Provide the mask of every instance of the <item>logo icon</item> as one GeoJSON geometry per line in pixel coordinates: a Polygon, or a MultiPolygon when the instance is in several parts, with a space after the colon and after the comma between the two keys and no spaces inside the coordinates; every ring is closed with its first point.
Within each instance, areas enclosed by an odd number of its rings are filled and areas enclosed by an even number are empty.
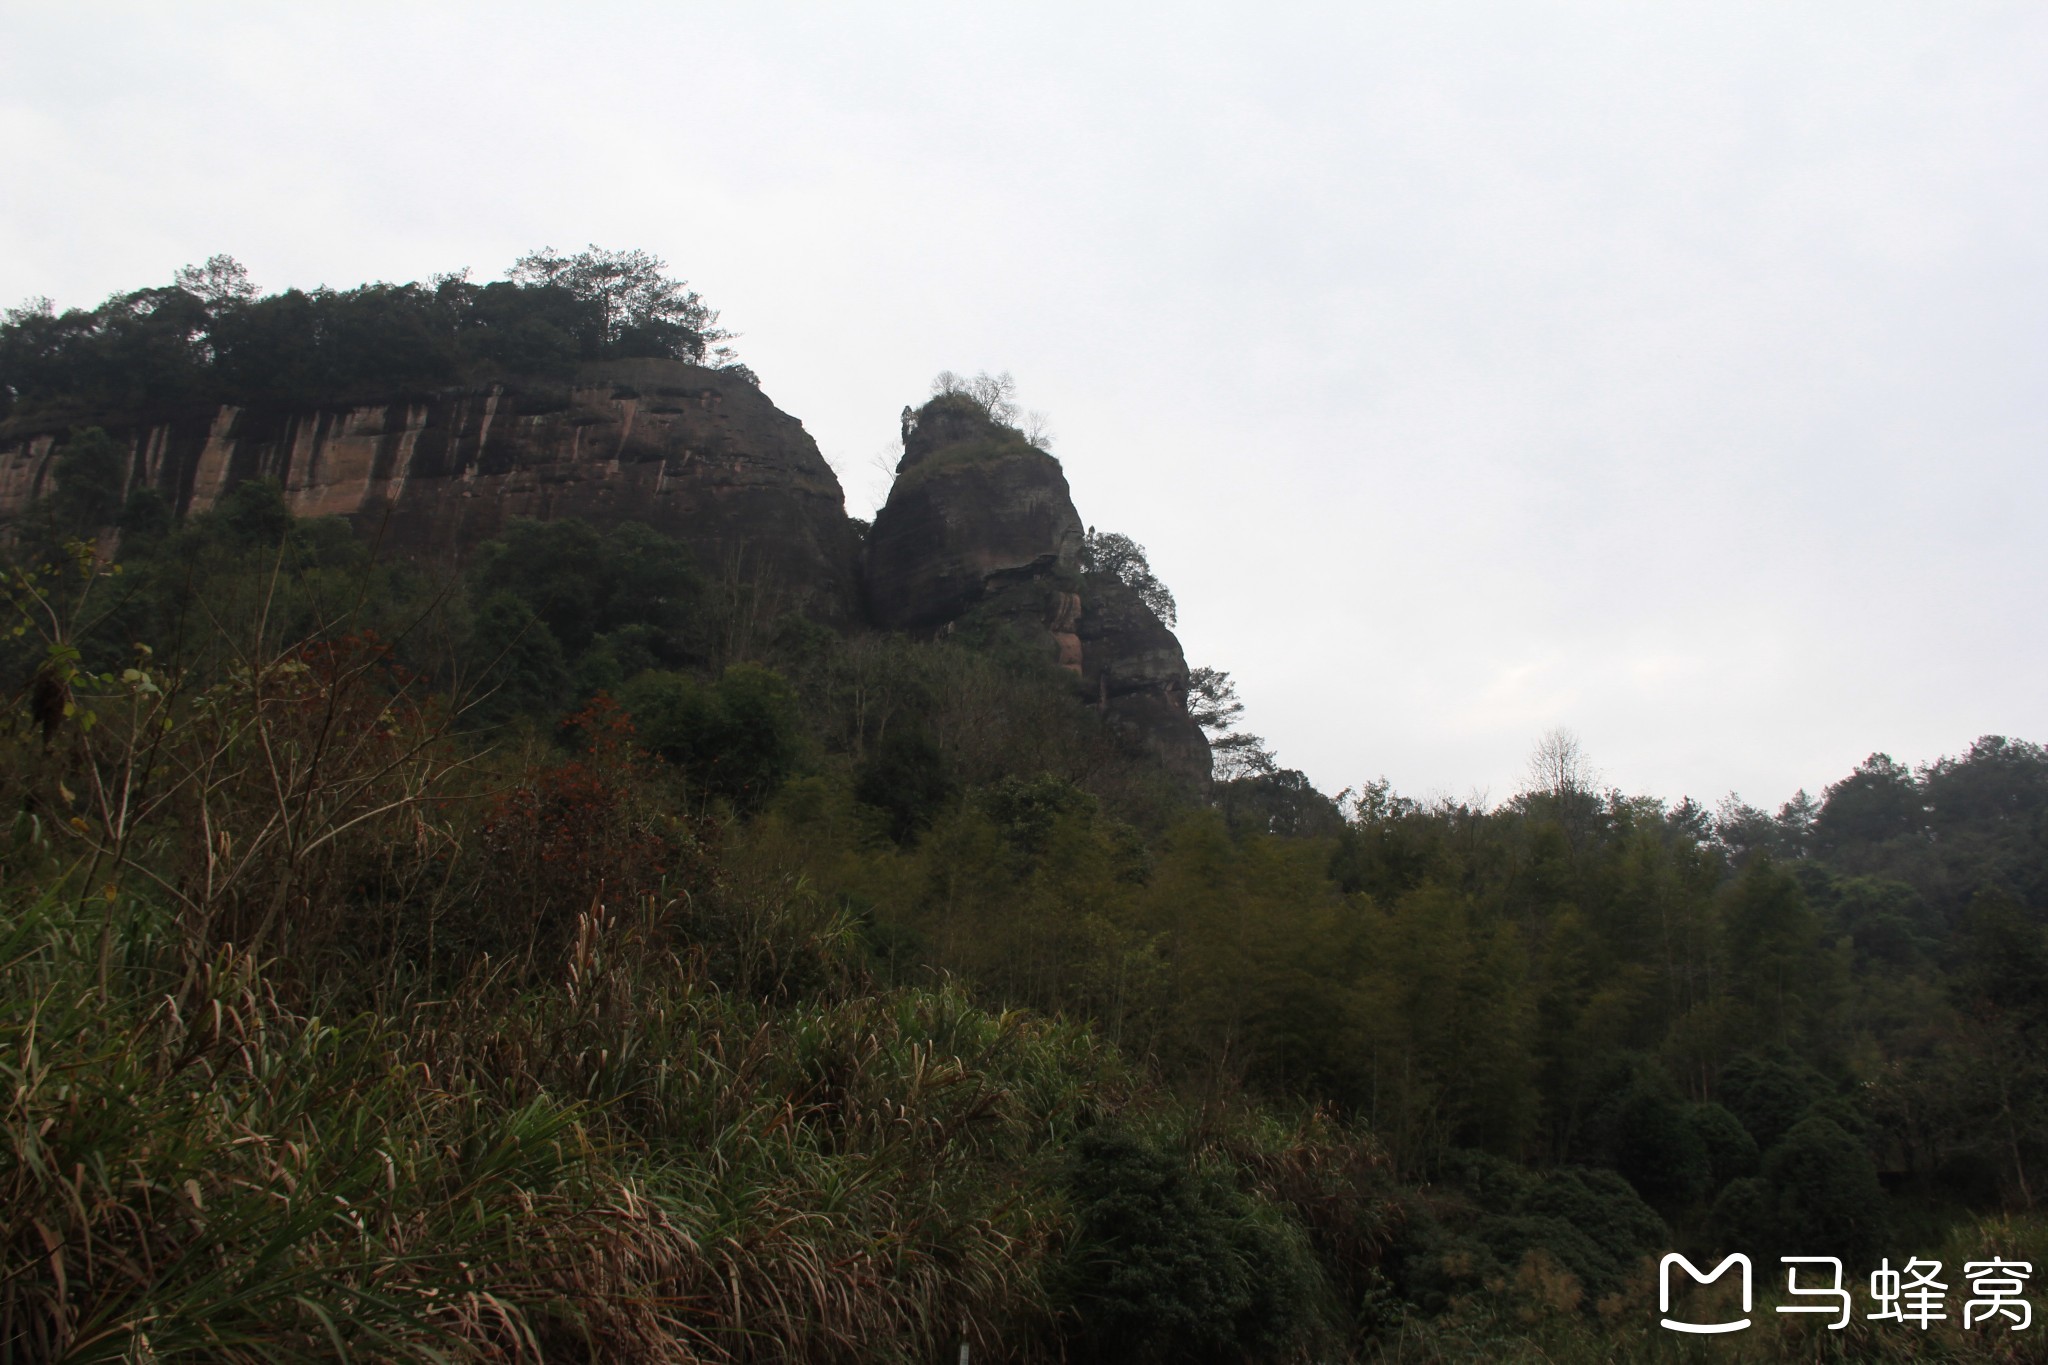
{"type": "Polygon", "coordinates": [[[1750,1259],[1742,1253],[1730,1254],[1709,1273],[1704,1273],[1681,1254],[1675,1252],[1664,1255],[1659,1270],[1660,1309],[1662,1326],[1670,1330],[1698,1334],[1718,1334],[1742,1330],[1752,1326],[1747,1316],[1735,1321],[1710,1324],[1688,1323],[1671,1318],[1671,1271],[1674,1264],[1683,1268],[1695,1283],[1706,1284],[1718,1280],[1731,1267],[1739,1264],[1741,1272],[1742,1311],[1746,1314],[1751,1311],[1753,1300],[1753,1274],[1750,1259]]]}
{"type": "MultiPolygon", "coordinates": [[[[1844,1268],[1840,1258],[1820,1256],[1786,1256],[1779,1259],[1787,1268],[1787,1291],[1794,1296],[1830,1298],[1838,1301],[1840,1316],[1838,1321],[1827,1324],[1829,1330],[1841,1330],[1847,1326],[1852,1316],[1851,1294],[1843,1287],[1844,1268]],[[1798,1282],[1798,1269],[1801,1265],[1824,1266],[1832,1269],[1832,1283],[1824,1287],[1813,1286],[1801,1287],[1798,1282]]],[[[1829,1313],[1837,1311],[1834,1306],[1822,1305],[1786,1305],[1775,1308],[1778,1313],[1829,1313]]]]}

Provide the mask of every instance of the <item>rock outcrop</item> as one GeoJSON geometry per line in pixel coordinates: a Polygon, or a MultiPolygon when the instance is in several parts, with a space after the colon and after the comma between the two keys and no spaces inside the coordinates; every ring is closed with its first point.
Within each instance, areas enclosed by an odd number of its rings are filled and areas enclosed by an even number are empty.
{"type": "Polygon", "coordinates": [[[1188,669],[1179,642],[1132,588],[1111,574],[1084,572],[1081,554],[1084,530],[1059,463],[964,396],[948,394],[905,418],[904,454],[888,499],[870,530],[864,564],[864,588],[869,618],[885,628],[938,634],[973,618],[1043,640],[1047,658],[1077,674],[1084,694],[1109,720],[1174,773],[1199,786],[1209,779],[1210,754],[1204,735],[1187,713],[1188,669]]]}
{"type": "MultiPolygon", "coordinates": [[[[591,363],[568,384],[449,391],[406,401],[301,411],[229,407],[123,431],[132,453],[130,487],[156,487],[180,514],[205,510],[235,482],[274,478],[296,514],[345,516],[395,554],[457,561],[513,518],[582,518],[598,526],[638,520],[687,542],[707,575],[738,575],[765,586],[782,604],[843,625],[857,620],[857,543],[838,480],[800,424],[738,376],[677,361],[643,359],[591,363]]],[[[45,490],[59,432],[25,431],[0,440],[0,519],[11,518],[45,490]]]]}
{"type": "MultiPolygon", "coordinates": [[[[826,623],[937,635],[977,622],[1042,642],[1048,660],[1075,674],[1081,695],[1171,771],[1200,786],[1209,780],[1209,747],[1186,711],[1188,671],[1178,640],[1131,588],[1112,575],[1083,569],[1084,530],[1059,462],[965,395],[945,395],[905,418],[904,451],[890,495],[861,549],[837,479],[802,426],[740,377],[672,360],[595,361],[564,385],[489,385],[372,404],[297,410],[232,406],[108,428],[131,452],[127,489],[156,488],[180,516],[206,510],[240,481],[275,479],[295,514],[346,517],[390,553],[453,564],[516,518],[581,518],[599,527],[638,520],[688,543],[703,572],[761,588],[771,610],[798,608],[826,623]]],[[[19,515],[49,489],[61,432],[17,423],[0,432],[0,523],[19,515]]]]}
{"type": "Polygon", "coordinates": [[[1168,769],[1206,787],[1213,759],[1207,739],[1188,713],[1189,669],[1179,641],[1132,588],[1110,573],[1089,573],[1084,578],[1076,633],[1081,673],[1097,706],[1117,724],[1129,730],[1168,769]]]}
{"type": "Polygon", "coordinates": [[[889,497],[870,530],[863,568],[869,618],[885,629],[928,631],[957,619],[1004,588],[1034,585],[1078,573],[1084,531],[1058,461],[994,422],[967,399],[937,398],[905,430],[905,449],[889,497]]]}

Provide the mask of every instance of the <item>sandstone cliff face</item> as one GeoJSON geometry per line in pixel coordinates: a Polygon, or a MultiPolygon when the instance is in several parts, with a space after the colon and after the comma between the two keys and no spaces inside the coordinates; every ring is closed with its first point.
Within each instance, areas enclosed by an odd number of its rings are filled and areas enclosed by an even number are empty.
{"type": "Polygon", "coordinates": [[[1187,713],[1189,669],[1177,637],[1159,619],[1134,590],[1110,573],[1089,573],[1084,579],[1077,630],[1080,670],[1099,707],[1117,724],[1126,728],[1171,771],[1192,777],[1205,786],[1212,768],[1212,755],[1205,736],[1187,713]]]}
{"type": "MultiPolygon", "coordinates": [[[[346,516],[396,554],[458,560],[514,517],[579,517],[599,526],[639,520],[688,543],[705,573],[763,583],[784,604],[840,624],[856,619],[857,546],[840,485],[802,425],[738,377],[676,361],[628,360],[590,364],[567,387],[452,391],[408,402],[291,412],[233,408],[115,433],[129,441],[133,457],[129,487],[155,487],[182,513],[203,511],[236,482],[258,477],[276,479],[297,514],[346,516]]],[[[52,452],[63,433],[41,432],[0,440],[0,520],[21,512],[49,482],[52,452]]]]}
{"type": "Polygon", "coordinates": [[[1077,571],[1083,530],[1057,460],[1018,442],[982,450],[956,448],[935,459],[902,469],[870,532],[865,561],[865,583],[871,619],[886,629],[927,630],[958,618],[1006,580],[1043,578],[1077,571]]]}
{"type": "Polygon", "coordinates": [[[869,534],[863,581],[870,620],[886,628],[938,633],[971,612],[1044,639],[1048,658],[1078,675],[1086,695],[1109,719],[1171,771],[1200,786],[1208,782],[1211,761],[1206,739],[1187,713],[1188,669],[1179,642],[1133,590],[1110,574],[1081,572],[1082,525],[1059,462],[961,401],[939,399],[905,423],[905,453],[894,485],[869,534]]]}
{"type": "MultiPolygon", "coordinates": [[[[581,518],[599,527],[637,520],[686,542],[705,573],[761,587],[771,610],[799,608],[826,623],[940,634],[971,613],[1043,641],[1048,659],[1073,672],[1085,697],[1169,769],[1198,785],[1209,781],[1209,747],[1185,710],[1188,670],[1178,641],[1131,589],[1111,575],[1081,572],[1082,524],[1059,463],[965,398],[937,399],[907,424],[897,478],[861,552],[837,479],[799,423],[738,377],[672,360],[626,360],[587,365],[572,384],[456,390],[405,401],[293,411],[232,407],[119,429],[131,452],[128,488],[157,488],[180,515],[205,511],[239,481],[275,479],[296,514],[347,517],[391,553],[455,564],[514,518],[581,518]]],[[[50,487],[59,432],[15,429],[0,436],[0,523],[21,513],[50,487]]]]}

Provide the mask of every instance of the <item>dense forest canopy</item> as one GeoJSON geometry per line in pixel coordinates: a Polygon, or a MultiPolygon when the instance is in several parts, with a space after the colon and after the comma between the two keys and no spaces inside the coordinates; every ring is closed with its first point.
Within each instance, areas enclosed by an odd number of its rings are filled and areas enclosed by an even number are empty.
{"type": "Polygon", "coordinates": [[[7,310],[0,326],[0,420],[151,411],[225,402],[299,406],[424,390],[491,377],[557,377],[584,360],[649,356],[720,365],[750,375],[736,360],[714,309],[666,273],[663,260],[640,250],[613,251],[593,246],[572,256],[545,247],[514,262],[506,279],[477,285],[464,269],[419,282],[263,293],[230,256],[179,270],[171,283],[115,295],[96,307],[58,310],[50,299],[36,299],[7,310]]]}
{"type": "MultiPolygon", "coordinates": [[[[1228,672],[1193,669],[1188,706],[1218,755],[1208,791],[1168,780],[1051,660],[998,629],[928,638],[768,618],[677,541],[644,527],[514,520],[453,579],[378,557],[345,523],[293,517],[275,486],[248,480],[188,520],[121,495],[117,443],[81,427],[57,450],[55,488],[11,533],[1,634],[0,1059],[13,1089],[0,1165],[0,1352],[38,1360],[148,1336],[159,1356],[362,1354],[748,1360],[765,1334],[789,1359],[927,1359],[967,1338],[985,1358],[1090,1360],[1491,1359],[1531,1341],[1549,1358],[1624,1359],[1653,1347],[1656,1256],[1839,1255],[1855,1274],[1921,1252],[1960,1262],[2048,1249],[2034,1202],[2048,1163],[2048,750],[2000,735],[1914,767],[1883,754],[1772,811],[1603,790],[1569,733],[1540,740],[1523,790],[1500,805],[1416,801],[1376,781],[1331,798],[1255,736],[1228,672]]],[[[640,253],[527,256],[508,279],[261,296],[225,257],[89,312],[9,314],[0,361],[17,417],[83,402],[283,401],[628,353],[718,359],[716,317],[640,253]]],[[[1131,537],[1090,531],[1083,555],[1169,620],[1175,603],[1131,537]]],[[[1013,387],[943,376],[925,418],[963,400],[1012,425],[1013,387]]],[[[1773,1322],[1763,1358],[1810,1358],[1801,1327],[1773,1322]]],[[[1925,1347],[1971,1358],[1989,1339],[1949,1323],[1925,1347]]],[[[1910,1350],[1860,1324],[1843,1351],[1910,1350]]]]}

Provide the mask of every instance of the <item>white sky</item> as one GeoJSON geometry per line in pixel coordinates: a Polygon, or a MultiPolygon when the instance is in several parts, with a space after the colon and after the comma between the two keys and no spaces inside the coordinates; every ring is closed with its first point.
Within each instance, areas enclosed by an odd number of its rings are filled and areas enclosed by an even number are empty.
{"type": "Polygon", "coordinates": [[[1179,598],[1188,657],[1233,672],[1255,728],[1328,791],[1382,774],[1411,795],[1510,794],[1540,733],[1568,725],[1609,781],[1631,792],[1776,802],[1840,777],[1872,749],[1922,762],[1991,731],[2048,741],[2043,520],[2048,493],[2048,5],[1739,3],[1293,5],[353,4],[0,4],[0,305],[38,294],[85,305],[225,250],[267,288],[414,279],[467,264],[487,279],[536,245],[649,248],[720,308],[771,397],[807,423],[865,515],[883,496],[899,413],[941,368],[1014,372],[1025,406],[1047,413],[1084,519],[1137,538],[1179,598]]]}

